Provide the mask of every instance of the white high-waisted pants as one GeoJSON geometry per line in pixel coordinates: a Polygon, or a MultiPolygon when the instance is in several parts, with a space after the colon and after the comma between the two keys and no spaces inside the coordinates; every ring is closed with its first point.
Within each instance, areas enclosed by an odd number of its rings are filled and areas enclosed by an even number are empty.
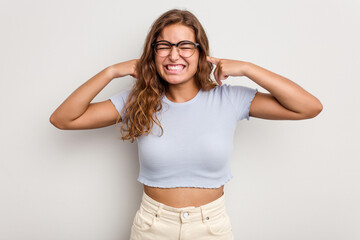
{"type": "Polygon", "coordinates": [[[131,230],[130,240],[233,240],[232,226],[225,207],[225,196],[224,194],[217,199],[207,204],[197,207],[192,206],[181,208],[177,208],[165,205],[151,198],[143,191],[142,201],[139,209],[136,213],[131,230]]]}

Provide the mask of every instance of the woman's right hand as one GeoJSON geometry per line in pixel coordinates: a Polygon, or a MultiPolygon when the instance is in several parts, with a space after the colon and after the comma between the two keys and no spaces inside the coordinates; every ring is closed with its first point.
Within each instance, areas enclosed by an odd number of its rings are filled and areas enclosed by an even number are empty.
{"type": "Polygon", "coordinates": [[[134,59],[128,61],[119,63],[112,65],[109,67],[113,73],[114,78],[124,77],[125,76],[129,75],[135,78],[137,78],[136,67],[139,59],[134,59]]]}

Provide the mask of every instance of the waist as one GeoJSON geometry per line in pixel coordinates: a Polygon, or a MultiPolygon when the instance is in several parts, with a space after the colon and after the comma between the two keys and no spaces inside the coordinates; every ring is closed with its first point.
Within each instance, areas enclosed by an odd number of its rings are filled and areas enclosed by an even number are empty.
{"type": "Polygon", "coordinates": [[[180,208],[191,206],[198,207],[209,203],[216,200],[221,197],[224,193],[224,185],[218,188],[199,188],[187,187],[167,188],[163,188],[151,187],[144,184],[144,192],[151,198],[161,203],[171,207],[180,208]]]}
{"type": "Polygon", "coordinates": [[[177,208],[165,205],[149,197],[144,191],[143,195],[140,210],[144,214],[151,214],[152,218],[154,217],[158,220],[163,219],[167,219],[167,222],[179,223],[194,222],[205,222],[211,219],[219,219],[225,213],[226,215],[225,198],[225,194],[213,201],[207,204],[197,207],[192,206],[180,208],[177,208]]]}

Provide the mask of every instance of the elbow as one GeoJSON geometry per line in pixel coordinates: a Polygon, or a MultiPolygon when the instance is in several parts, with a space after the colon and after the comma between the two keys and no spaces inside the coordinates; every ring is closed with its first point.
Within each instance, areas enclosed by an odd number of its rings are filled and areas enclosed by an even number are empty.
{"type": "Polygon", "coordinates": [[[308,119],[313,118],[320,114],[320,113],[323,109],[323,106],[320,101],[317,101],[317,103],[314,103],[311,108],[305,115],[305,119],[308,119]]]}
{"type": "Polygon", "coordinates": [[[52,114],[49,119],[49,122],[54,126],[59,129],[63,130],[67,130],[66,129],[65,125],[61,123],[62,122],[58,120],[54,114],[52,114]]]}
{"type": "Polygon", "coordinates": [[[322,103],[321,103],[318,99],[316,104],[314,104],[313,115],[313,117],[315,117],[320,114],[321,111],[322,113],[323,107],[322,103]]]}

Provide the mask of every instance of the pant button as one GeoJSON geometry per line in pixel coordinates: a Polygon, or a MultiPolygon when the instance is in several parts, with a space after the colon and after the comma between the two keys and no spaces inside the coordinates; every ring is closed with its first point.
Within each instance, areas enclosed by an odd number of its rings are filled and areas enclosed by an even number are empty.
{"type": "Polygon", "coordinates": [[[186,218],[190,215],[188,214],[190,213],[186,212],[184,214],[183,212],[183,217],[186,218]]]}

